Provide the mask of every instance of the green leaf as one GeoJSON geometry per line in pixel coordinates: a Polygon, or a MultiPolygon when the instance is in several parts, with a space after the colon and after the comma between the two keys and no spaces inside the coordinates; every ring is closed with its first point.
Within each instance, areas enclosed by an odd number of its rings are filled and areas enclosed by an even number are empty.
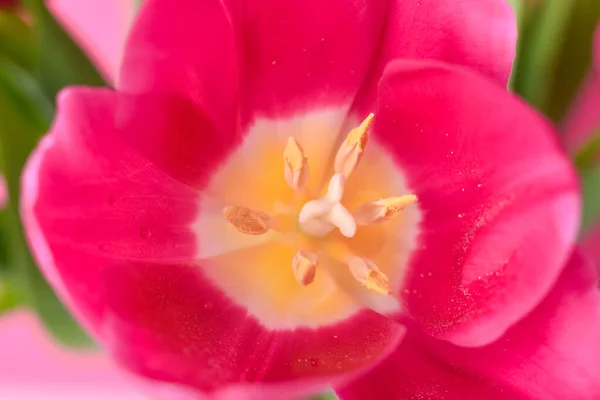
{"type": "Polygon", "coordinates": [[[551,86],[546,114],[554,121],[561,121],[564,117],[578,92],[589,68],[592,57],[593,41],[594,32],[600,20],[600,0],[576,0],[571,19],[566,32],[564,42],[551,86]]]}
{"type": "Polygon", "coordinates": [[[600,166],[597,166],[580,171],[583,196],[583,208],[582,231],[583,235],[600,221],[600,166]]]}
{"type": "Polygon", "coordinates": [[[520,30],[520,40],[517,57],[517,70],[513,71],[513,89],[531,104],[542,110],[546,106],[545,102],[550,92],[549,82],[553,80],[568,24],[576,0],[548,1],[546,0],[521,23],[520,30]]]}
{"type": "Polygon", "coordinates": [[[600,127],[596,132],[590,136],[590,138],[587,143],[580,148],[574,156],[574,160],[575,164],[579,170],[582,170],[593,167],[597,162],[598,158],[600,155],[600,127]]]}
{"type": "Polygon", "coordinates": [[[527,1],[525,0],[508,0],[508,2],[512,7],[514,11],[518,21],[521,21],[521,19],[523,15],[526,8],[526,5],[527,1]]]}
{"type": "Polygon", "coordinates": [[[74,321],[59,301],[40,273],[31,257],[24,235],[19,213],[20,178],[22,169],[30,153],[37,143],[42,134],[46,132],[52,112],[51,107],[44,93],[36,84],[36,80],[25,70],[7,60],[0,63],[0,155],[1,169],[6,177],[10,200],[2,219],[5,236],[8,262],[15,277],[15,289],[21,293],[26,302],[34,308],[51,333],[64,344],[77,347],[92,345],[91,341],[74,321]]]}
{"type": "Polygon", "coordinates": [[[29,122],[40,132],[45,132],[49,125],[55,112],[55,109],[53,104],[42,90],[39,84],[29,72],[21,68],[10,60],[6,59],[0,59],[0,83],[7,99],[15,105],[25,117],[29,118],[29,122]]]}
{"type": "Polygon", "coordinates": [[[574,161],[580,175],[583,195],[583,207],[582,230],[584,234],[592,227],[596,225],[600,222],[600,166],[597,159],[600,155],[600,127],[595,134],[591,135],[587,143],[580,148],[574,156],[574,161]]]}
{"type": "Polygon", "coordinates": [[[10,246],[9,248],[8,238],[7,221],[8,217],[6,211],[1,209],[0,216],[0,278],[5,279],[8,275],[12,269],[9,258],[10,246]]]}
{"type": "Polygon", "coordinates": [[[30,70],[34,67],[36,53],[35,48],[34,35],[31,27],[24,22],[16,13],[0,11],[0,57],[9,58],[23,67],[30,70]]]}
{"type": "Polygon", "coordinates": [[[537,5],[527,7],[520,21],[520,37],[511,84],[512,89],[555,122],[560,121],[576,93],[589,65],[591,54],[593,33],[600,15],[600,0],[539,0],[537,5]]]}
{"type": "Polygon", "coordinates": [[[4,279],[0,279],[0,316],[12,310],[18,306],[20,302],[19,293],[10,285],[8,281],[4,279]]]}
{"type": "Polygon", "coordinates": [[[55,98],[57,93],[66,86],[73,85],[107,86],[105,81],[89,59],[81,49],[54,18],[45,5],[43,0],[26,0],[25,3],[34,20],[34,26],[37,36],[39,45],[38,54],[38,76],[43,88],[51,99],[55,98]]]}

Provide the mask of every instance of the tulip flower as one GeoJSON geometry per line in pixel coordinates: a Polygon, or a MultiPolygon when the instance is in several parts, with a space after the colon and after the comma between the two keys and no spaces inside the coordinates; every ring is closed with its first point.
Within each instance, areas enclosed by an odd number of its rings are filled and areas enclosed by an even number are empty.
{"type": "Polygon", "coordinates": [[[0,366],[0,398],[10,400],[43,399],[51,400],[80,399],[98,400],[103,399],[136,400],[145,398],[106,357],[98,353],[73,353],[57,346],[44,334],[40,325],[33,316],[23,312],[16,312],[0,319],[0,351],[2,355],[0,366]]]}
{"type": "Polygon", "coordinates": [[[288,399],[320,391],[326,386],[341,387],[401,348],[409,323],[426,336],[458,346],[484,346],[496,341],[540,304],[555,284],[571,251],[580,215],[577,178],[555,138],[553,127],[505,89],[514,55],[515,20],[505,0],[435,1],[243,1],[147,0],[128,40],[117,89],[70,88],[61,93],[55,122],[28,162],[22,184],[21,210],[28,238],[39,265],[68,306],[123,367],[151,381],[158,389],[195,398],[248,399],[288,399]]]}

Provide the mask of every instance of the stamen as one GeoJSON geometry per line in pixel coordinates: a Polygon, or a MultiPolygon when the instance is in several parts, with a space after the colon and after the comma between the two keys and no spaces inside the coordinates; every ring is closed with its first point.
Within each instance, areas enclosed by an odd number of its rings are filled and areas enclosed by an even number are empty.
{"type": "Polygon", "coordinates": [[[334,165],[336,174],[344,174],[347,178],[357,166],[368,141],[368,132],[373,122],[374,114],[370,113],[367,117],[358,127],[351,130],[337,152],[334,165]]]}
{"type": "Polygon", "coordinates": [[[351,256],[348,262],[350,271],[354,278],[365,287],[370,290],[380,294],[387,295],[391,294],[392,290],[388,278],[379,268],[375,263],[368,259],[356,256],[351,256]]]}
{"type": "Polygon", "coordinates": [[[396,216],[402,212],[406,206],[417,202],[417,196],[411,194],[402,196],[386,198],[364,204],[356,209],[353,213],[353,215],[358,225],[370,225],[380,223],[388,220],[396,216]]]}
{"type": "Polygon", "coordinates": [[[305,188],[309,177],[309,168],[307,160],[301,147],[294,137],[289,137],[284,153],[284,174],[286,181],[291,188],[297,191],[305,188]]]}
{"type": "Polygon", "coordinates": [[[225,207],[223,210],[223,215],[228,222],[233,225],[236,229],[242,233],[252,235],[260,235],[266,233],[269,228],[269,215],[264,213],[254,211],[248,208],[240,207],[225,207]]]}
{"type": "Polygon", "coordinates": [[[301,285],[305,286],[313,282],[315,277],[318,264],[318,256],[314,253],[303,249],[299,249],[293,258],[292,263],[292,268],[294,275],[296,279],[301,285]]]}

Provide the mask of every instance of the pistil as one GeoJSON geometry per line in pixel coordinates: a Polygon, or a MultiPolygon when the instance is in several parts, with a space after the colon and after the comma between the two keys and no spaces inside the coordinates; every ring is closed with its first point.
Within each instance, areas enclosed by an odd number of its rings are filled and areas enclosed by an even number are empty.
{"type": "Polygon", "coordinates": [[[342,174],[335,174],[330,180],[327,192],[322,198],[310,201],[305,204],[301,210],[298,219],[302,232],[315,237],[324,237],[337,227],[345,237],[353,237],[356,232],[357,225],[352,215],[341,203],[343,196],[346,177],[342,174]]]}

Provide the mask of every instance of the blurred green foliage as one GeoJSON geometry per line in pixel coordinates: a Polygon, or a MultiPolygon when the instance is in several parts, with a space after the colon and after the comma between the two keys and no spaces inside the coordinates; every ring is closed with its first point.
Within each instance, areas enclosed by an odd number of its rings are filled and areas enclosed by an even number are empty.
{"type": "MultiPolygon", "coordinates": [[[[600,152],[600,126],[598,129],[590,135],[590,138],[586,144],[580,148],[580,150],[575,154],[574,159],[575,164],[580,171],[583,170],[593,168],[597,163],[600,152]]],[[[599,114],[600,116],[600,109],[599,114]]]]}
{"type": "Polygon", "coordinates": [[[89,59],[55,20],[41,0],[27,0],[25,4],[33,24],[24,23],[16,14],[0,11],[0,168],[6,179],[10,200],[0,219],[0,233],[4,252],[1,278],[5,296],[0,302],[0,312],[15,306],[17,301],[34,308],[51,333],[62,343],[71,346],[89,346],[93,343],[70,316],[46,282],[33,261],[24,236],[19,213],[20,176],[24,165],[30,153],[49,127],[55,112],[54,106],[56,94],[64,86],[76,84],[105,85],[104,81],[89,59]]]}
{"type": "Polygon", "coordinates": [[[19,16],[14,13],[0,11],[0,58],[8,58],[22,67],[31,70],[35,62],[35,55],[31,50],[35,44],[33,32],[29,26],[19,16]]]}
{"type": "Polygon", "coordinates": [[[574,157],[574,161],[580,175],[581,179],[583,202],[582,235],[584,235],[593,227],[600,223],[600,164],[598,161],[600,158],[600,125],[597,130],[591,134],[587,143],[581,147],[574,157]]]}
{"type": "Polygon", "coordinates": [[[63,87],[70,85],[106,86],[105,81],[89,59],[82,50],[54,18],[45,5],[43,0],[24,0],[29,12],[34,19],[34,30],[37,40],[35,49],[37,56],[35,71],[42,87],[50,98],[54,98],[63,87]]]}
{"type": "Polygon", "coordinates": [[[519,42],[517,58],[512,78],[512,89],[556,123],[560,123],[578,91],[590,64],[593,34],[600,16],[600,0],[520,0],[516,8],[520,11],[519,20],[519,42]]]}
{"type": "MultiPolygon", "coordinates": [[[[593,35],[600,19],[600,0],[510,0],[518,15],[519,27],[519,40],[517,54],[511,80],[511,88],[528,102],[542,112],[560,128],[589,71],[592,54],[593,35]]],[[[582,235],[600,221],[600,167],[597,162],[600,151],[600,129],[595,134],[590,131],[590,140],[573,158],[580,174],[583,194],[583,206],[582,235]]]]}
{"type": "Polygon", "coordinates": [[[580,172],[583,196],[583,214],[582,233],[585,235],[593,226],[597,225],[600,218],[600,169],[599,165],[594,167],[585,169],[580,172]]]}

